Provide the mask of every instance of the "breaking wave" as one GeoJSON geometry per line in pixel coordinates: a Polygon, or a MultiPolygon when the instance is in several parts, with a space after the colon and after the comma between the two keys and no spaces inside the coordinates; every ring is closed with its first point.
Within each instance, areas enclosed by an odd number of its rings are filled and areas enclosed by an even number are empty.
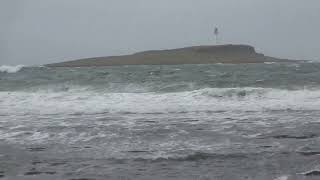
{"type": "Polygon", "coordinates": [[[93,91],[85,88],[71,91],[45,92],[6,92],[4,91],[0,92],[0,115],[17,114],[83,114],[106,113],[122,113],[126,114],[131,113],[135,114],[152,113],[178,113],[201,112],[230,111],[267,111],[290,110],[320,110],[320,90],[287,90],[268,88],[208,88],[191,91],[164,93],[149,92],[133,93],[114,93],[99,91],[93,91]]]}
{"type": "Polygon", "coordinates": [[[11,73],[15,73],[21,70],[24,66],[25,65],[10,66],[6,65],[2,65],[1,67],[0,65],[0,72],[11,73]]]}

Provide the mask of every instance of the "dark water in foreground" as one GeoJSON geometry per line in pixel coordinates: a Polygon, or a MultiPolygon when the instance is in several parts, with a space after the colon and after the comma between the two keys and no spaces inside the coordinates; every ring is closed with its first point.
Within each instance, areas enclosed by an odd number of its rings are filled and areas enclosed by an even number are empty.
{"type": "Polygon", "coordinates": [[[0,179],[25,179],[48,180],[63,179],[70,180],[99,179],[145,180],[149,179],[216,180],[315,180],[320,178],[320,63],[302,63],[298,64],[203,65],[159,66],[133,66],[90,68],[53,68],[35,67],[23,68],[17,72],[12,69],[10,74],[2,68],[0,75],[0,179]]]}

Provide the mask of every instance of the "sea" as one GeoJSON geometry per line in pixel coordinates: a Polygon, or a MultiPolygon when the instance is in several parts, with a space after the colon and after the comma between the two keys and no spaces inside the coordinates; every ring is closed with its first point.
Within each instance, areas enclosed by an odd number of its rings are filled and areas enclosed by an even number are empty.
{"type": "Polygon", "coordinates": [[[301,62],[296,63],[226,64],[196,65],[175,65],[92,67],[70,68],[29,67],[23,66],[0,66],[0,179],[11,180],[230,180],[320,180],[320,63],[301,62]]]}

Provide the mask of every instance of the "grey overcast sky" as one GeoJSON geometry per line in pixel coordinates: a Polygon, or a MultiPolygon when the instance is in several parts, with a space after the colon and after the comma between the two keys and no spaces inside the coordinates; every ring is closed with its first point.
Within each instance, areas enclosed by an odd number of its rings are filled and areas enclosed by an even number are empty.
{"type": "Polygon", "coordinates": [[[16,65],[17,64],[34,65],[88,57],[118,55],[153,49],[164,49],[198,45],[214,44],[213,33],[215,25],[221,29],[221,43],[248,44],[255,46],[258,51],[267,55],[285,58],[304,59],[320,59],[320,0],[314,0],[0,0],[0,64],[16,65]]]}

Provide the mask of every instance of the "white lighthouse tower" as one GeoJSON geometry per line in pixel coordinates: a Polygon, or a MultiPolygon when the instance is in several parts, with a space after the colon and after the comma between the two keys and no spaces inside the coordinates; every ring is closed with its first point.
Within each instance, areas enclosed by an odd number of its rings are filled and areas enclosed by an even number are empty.
{"type": "Polygon", "coordinates": [[[219,42],[219,29],[216,27],[215,26],[214,32],[216,44],[217,46],[219,42]]]}

